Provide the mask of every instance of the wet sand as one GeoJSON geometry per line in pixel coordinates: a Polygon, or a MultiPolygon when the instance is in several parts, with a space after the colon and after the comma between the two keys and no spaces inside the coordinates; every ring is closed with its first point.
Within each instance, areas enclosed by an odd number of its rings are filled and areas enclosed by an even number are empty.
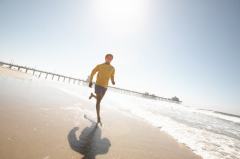
{"type": "Polygon", "coordinates": [[[92,159],[96,158],[103,159],[201,159],[188,148],[182,144],[177,143],[173,138],[148,124],[127,116],[113,109],[103,107],[101,112],[104,127],[96,127],[94,122],[91,119],[95,120],[95,105],[91,102],[72,96],[40,82],[34,82],[30,75],[6,69],[0,67],[0,120],[1,124],[0,133],[0,159],[74,159],[87,158],[92,159]],[[86,113],[90,119],[83,118],[86,113]]]}

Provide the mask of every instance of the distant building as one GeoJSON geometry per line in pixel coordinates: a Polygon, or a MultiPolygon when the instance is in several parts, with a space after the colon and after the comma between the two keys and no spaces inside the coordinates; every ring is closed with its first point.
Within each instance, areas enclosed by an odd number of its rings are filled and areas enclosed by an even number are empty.
{"type": "Polygon", "coordinates": [[[181,102],[179,98],[175,96],[171,98],[172,101],[181,102]]]}

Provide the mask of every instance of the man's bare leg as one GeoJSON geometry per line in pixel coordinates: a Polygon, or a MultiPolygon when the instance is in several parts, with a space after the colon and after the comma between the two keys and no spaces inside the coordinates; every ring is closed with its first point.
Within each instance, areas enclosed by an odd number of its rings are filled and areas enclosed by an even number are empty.
{"type": "Polygon", "coordinates": [[[101,124],[102,126],[100,115],[100,103],[102,99],[102,96],[98,94],[97,94],[96,98],[97,102],[96,100],[96,106],[97,118],[97,122],[101,124]]]}
{"type": "Polygon", "coordinates": [[[89,98],[90,100],[93,96],[96,100],[96,105],[97,119],[97,123],[100,123],[102,126],[100,115],[100,104],[103,97],[104,96],[102,96],[99,94],[94,95],[92,92],[89,98]]]}

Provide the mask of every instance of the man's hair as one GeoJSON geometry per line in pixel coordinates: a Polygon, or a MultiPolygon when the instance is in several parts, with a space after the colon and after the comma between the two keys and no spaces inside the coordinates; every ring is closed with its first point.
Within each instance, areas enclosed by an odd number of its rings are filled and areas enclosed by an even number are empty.
{"type": "Polygon", "coordinates": [[[106,59],[109,55],[110,56],[113,58],[113,55],[111,54],[106,54],[105,57],[106,59]]]}

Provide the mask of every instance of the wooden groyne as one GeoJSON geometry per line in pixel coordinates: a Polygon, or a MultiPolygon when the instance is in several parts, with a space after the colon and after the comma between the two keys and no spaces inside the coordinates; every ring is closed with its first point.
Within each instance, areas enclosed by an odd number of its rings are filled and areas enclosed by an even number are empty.
{"type": "MultiPolygon", "coordinates": [[[[73,84],[77,84],[88,85],[88,81],[81,79],[63,75],[46,71],[44,71],[29,67],[25,66],[22,66],[15,64],[3,62],[0,61],[0,66],[2,67],[6,67],[10,69],[14,69],[19,71],[27,73],[31,73],[33,76],[37,76],[38,78],[43,77],[48,80],[50,76],[52,81],[54,79],[58,81],[69,82],[69,83],[72,82],[73,84]]],[[[155,95],[151,95],[147,93],[143,93],[131,90],[125,89],[122,88],[109,86],[108,88],[114,91],[121,93],[138,96],[146,98],[164,101],[174,103],[178,103],[179,105],[183,101],[175,100],[172,98],[168,98],[160,97],[155,95]]]]}

